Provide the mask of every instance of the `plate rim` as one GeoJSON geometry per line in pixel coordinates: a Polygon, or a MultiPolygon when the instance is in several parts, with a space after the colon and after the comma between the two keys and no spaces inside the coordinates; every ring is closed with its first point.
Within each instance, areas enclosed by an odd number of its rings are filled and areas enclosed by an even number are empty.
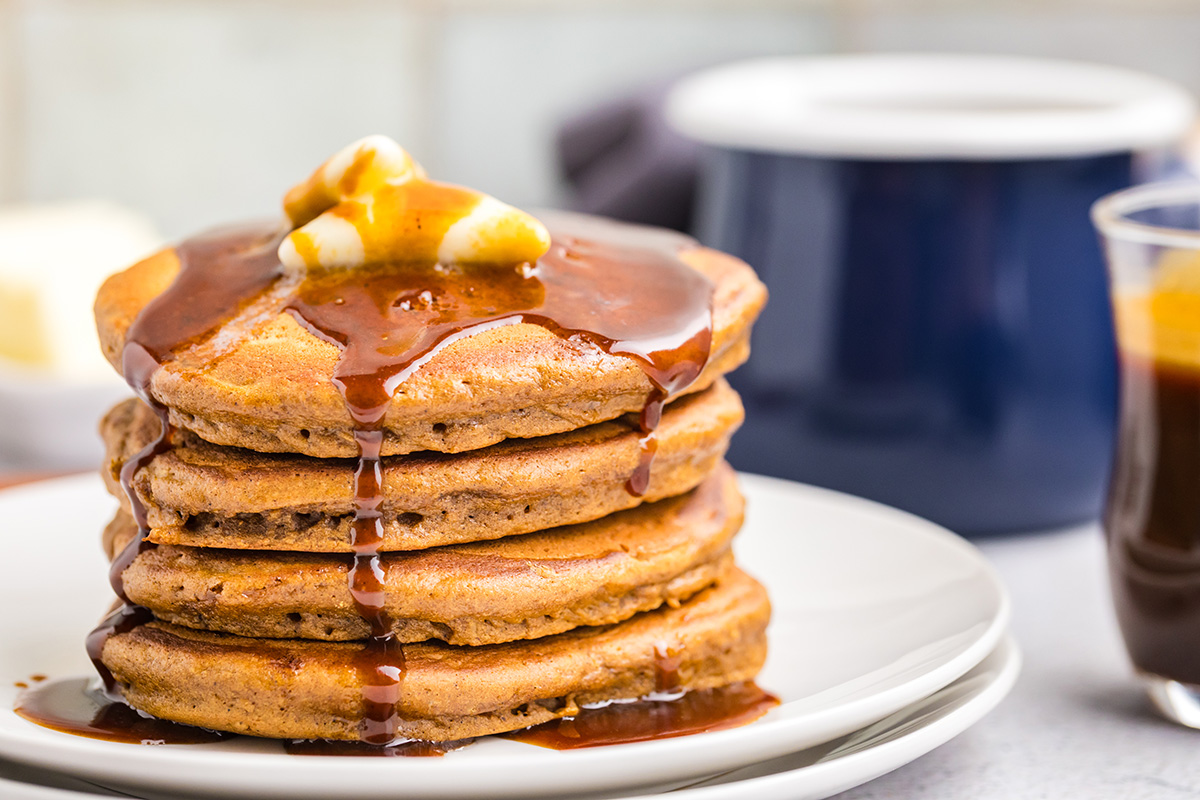
{"type": "MultiPolygon", "coordinates": [[[[898,736],[851,753],[797,768],[711,786],[685,787],[674,791],[669,795],[674,800],[730,800],[752,796],[760,800],[777,797],[797,798],[825,797],[865,784],[914,761],[948,742],[976,724],[1005,700],[1015,685],[1024,664],[1023,653],[1011,630],[1006,630],[996,647],[980,664],[996,655],[998,662],[988,682],[981,686],[963,703],[937,719],[919,726],[898,736]],[[794,794],[798,790],[807,792],[804,780],[822,783],[817,793],[794,794]]],[[[626,796],[620,800],[651,800],[653,795],[626,796]]],[[[901,713],[926,701],[926,697],[895,713],[901,713]]],[[[969,671],[937,692],[949,689],[969,671]]]]}
{"type": "MultiPolygon", "coordinates": [[[[756,492],[779,492],[803,502],[818,502],[870,513],[887,525],[902,523],[906,534],[917,534],[956,550],[977,566],[997,596],[997,610],[986,629],[957,655],[937,667],[894,686],[845,704],[835,705],[788,720],[770,717],[742,728],[638,744],[570,751],[568,757],[538,765],[541,788],[490,785],[494,797],[530,797],[582,791],[601,792],[634,789],[649,782],[629,775],[624,763],[631,747],[652,747],[661,760],[701,761],[707,765],[704,773],[676,768],[659,772],[654,781],[687,780],[734,769],[810,746],[840,736],[881,719],[957,680],[991,653],[1006,630],[1011,614],[1011,598],[995,570],[977,548],[943,527],[912,514],[876,502],[835,491],[775,478],[742,473],[738,474],[750,502],[756,492]],[[770,737],[765,729],[797,728],[820,731],[798,747],[794,738],[770,737]],[[581,779],[581,774],[605,781],[601,786],[581,779]],[[746,736],[751,728],[760,736],[746,736]],[[763,748],[763,736],[772,740],[763,748]]],[[[0,727],[0,757],[55,770],[68,765],[68,774],[111,782],[116,760],[135,780],[119,775],[120,784],[162,790],[183,785],[218,795],[232,795],[228,774],[216,781],[216,773],[234,771],[248,782],[236,782],[236,790],[262,793],[263,797],[293,797],[297,782],[308,781],[307,796],[330,796],[331,785],[353,771],[369,778],[355,788],[359,791],[385,780],[394,785],[399,774],[392,759],[334,761],[327,759],[292,759],[287,764],[295,776],[284,788],[267,776],[278,766],[280,755],[272,753],[156,748],[143,748],[63,735],[60,746],[47,750],[45,745],[0,727]],[[152,765],[153,773],[183,775],[170,785],[136,770],[138,765],[152,765]]],[[[406,759],[404,774],[411,797],[446,798],[466,796],[471,791],[464,785],[444,786],[445,769],[432,760],[406,759]]],[[[96,476],[85,473],[11,488],[0,492],[0,504],[26,492],[80,491],[99,486],[96,476]]],[[[505,771],[504,763],[512,760],[500,753],[476,758],[471,772],[505,771]]]]}
{"type": "MultiPolygon", "coordinates": [[[[913,762],[956,737],[976,724],[1003,702],[1014,686],[1023,666],[1023,654],[1010,629],[981,664],[993,657],[1000,658],[989,681],[976,689],[967,700],[941,717],[897,736],[845,755],[803,766],[712,786],[697,785],[675,789],[670,796],[679,800],[738,800],[753,791],[755,798],[796,797],[796,789],[805,792],[804,797],[830,796],[869,782],[913,762]],[[812,783],[819,784],[814,793],[812,783]]],[[[85,800],[101,796],[90,792],[31,784],[0,776],[0,790],[10,785],[31,791],[30,797],[49,800],[85,800]]],[[[662,794],[624,796],[621,800],[652,800],[662,794]]],[[[925,702],[926,698],[915,702],[898,713],[925,702]]],[[[952,687],[956,680],[938,692],[952,687]]]]}

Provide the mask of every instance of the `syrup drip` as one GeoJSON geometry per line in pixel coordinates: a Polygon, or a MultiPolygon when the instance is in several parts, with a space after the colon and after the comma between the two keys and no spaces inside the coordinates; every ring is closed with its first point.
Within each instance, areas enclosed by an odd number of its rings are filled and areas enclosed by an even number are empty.
{"type": "MultiPolygon", "coordinates": [[[[364,711],[360,732],[363,742],[384,746],[396,740],[396,708],[406,663],[388,616],[380,562],[383,416],[398,385],[450,342],[493,328],[523,322],[538,325],[563,338],[635,360],[653,385],[639,419],[641,457],[626,489],[638,496],[647,490],[656,443],[654,434],[667,398],[691,385],[707,363],[712,337],[711,282],[677,258],[680,251],[693,243],[684,237],[636,232],[615,242],[596,242],[586,236],[596,222],[569,223],[583,234],[561,233],[537,264],[506,268],[393,264],[345,272],[311,273],[285,308],[313,334],[343,349],[333,379],[354,422],[359,458],[354,480],[353,566],[348,586],[359,612],[373,633],[355,661],[362,676],[364,711]]],[[[126,382],[161,416],[161,434],[123,468],[121,479],[140,531],[113,563],[112,584],[121,604],[88,638],[88,650],[110,692],[116,687],[98,658],[108,637],[149,621],[150,613],[127,602],[120,575],[138,554],[151,547],[144,509],[131,485],[135,472],[170,445],[172,431],[165,408],[152,397],[149,387],[156,371],[184,348],[210,337],[282,276],[276,249],[285,232],[262,226],[223,230],[184,242],[177,248],[181,269],[173,284],[142,311],[128,333],[124,359],[126,382]]]]}
{"type": "Polygon", "coordinates": [[[753,722],[779,703],[777,698],[750,681],[714,689],[690,691],[677,698],[664,700],[648,699],[622,703],[611,703],[598,708],[583,708],[577,716],[552,721],[504,736],[511,739],[552,749],[563,750],[664,739],[737,727],[753,722]]]}
{"type": "Polygon", "coordinates": [[[397,705],[400,695],[400,684],[405,671],[405,660],[402,646],[395,638],[390,617],[385,610],[384,570],[380,557],[382,530],[380,507],[382,499],[382,469],[380,454],[383,436],[377,422],[365,423],[356,415],[358,425],[371,424],[354,432],[361,453],[354,480],[355,504],[352,532],[353,563],[349,575],[350,591],[359,615],[370,624],[371,636],[357,660],[357,668],[362,678],[364,712],[360,730],[360,739],[368,744],[390,746],[397,736],[397,705]]]}
{"type": "Polygon", "coordinates": [[[125,380],[139,398],[149,405],[159,417],[160,429],[155,439],[121,467],[120,479],[139,532],[112,562],[109,578],[119,604],[86,638],[86,650],[103,682],[105,694],[115,701],[119,691],[112,673],[101,663],[101,655],[108,638],[131,630],[153,619],[148,610],[128,602],[122,578],[124,571],[142,553],[156,546],[148,538],[149,530],[145,508],[132,485],[135,474],[157,456],[170,448],[173,431],[166,408],[154,398],[149,388],[156,372],[182,349],[214,334],[238,311],[273,284],[280,272],[275,251],[284,232],[250,227],[223,230],[184,242],[176,250],[181,269],[173,283],[142,310],[128,331],[122,357],[122,370],[125,380]]]}
{"type": "MultiPolygon", "coordinates": [[[[100,660],[105,644],[111,636],[127,633],[143,624],[152,621],[153,617],[149,610],[131,603],[122,597],[114,608],[86,638],[85,645],[89,657],[102,681],[105,695],[114,701],[119,699],[119,688],[112,673],[100,660]]],[[[140,537],[131,542],[130,547],[138,552],[152,545],[143,544],[140,537]]]]}
{"type": "Polygon", "coordinates": [[[641,434],[639,438],[639,461],[634,471],[626,483],[626,491],[637,498],[643,496],[648,489],[652,465],[657,449],[657,428],[660,423],[663,409],[669,394],[664,388],[656,384],[647,399],[638,419],[638,427],[641,434]]]}
{"type": "Polygon", "coordinates": [[[682,654],[665,643],[659,643],[655,647],[656,692],[661,693],[671,693],[677,691],[680,686],[679,670],[682,663],[682,654]]]}

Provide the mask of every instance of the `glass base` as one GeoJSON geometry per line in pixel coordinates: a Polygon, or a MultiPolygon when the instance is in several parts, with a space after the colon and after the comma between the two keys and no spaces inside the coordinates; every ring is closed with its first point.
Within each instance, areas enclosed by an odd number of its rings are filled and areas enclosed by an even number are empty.
{"type": "Polygon", "coordinates": [[[1141,673],[1140,677],[1149,697],[1158,710],[1170,720],[1191,728],[1200,729],[1200,686],[1183,683],[1147,673],[1141,673]]]}

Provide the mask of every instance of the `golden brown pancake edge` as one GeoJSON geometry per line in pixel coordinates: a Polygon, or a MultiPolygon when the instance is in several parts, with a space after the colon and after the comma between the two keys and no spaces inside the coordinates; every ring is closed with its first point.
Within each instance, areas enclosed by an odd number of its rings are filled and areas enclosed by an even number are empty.
{"type": "MultiPolygon", "coordinates": [[[[668,404],[658,431],[658,447],[646,495],[636,498],[624,487],[639,458],[638,433],[625,421],[613,421],[562,434],[525,440],[509,440],[480,451],[461,454],[414,454],[389,458],[384,469],[384,551],[406,550],[514,535],[587,520],[690,490],[716,469],[743,414],[738,395],[722,380],[709,389],[668,404]]],[[[313,552],[350,552],[353,461],[258,453],[215,446],[182,432],[177,445],[134,476],[134,487],[147,510],[152,542],[193,546],[313,552]]],[[[116,477],[123,462],[148,442],[158,424],[148,408],[134,400],[111,410],[102,425],[109,465],[104,474],[110,491],[129,507],[116,477]]]]}
{"type": "MultiPolygon", "coordinates": [[[[452,644],[477,645],[552,635],[579,626],[609,625],[665,604],[678,604],[727,574],[733,565],[729,545],[742,523],[744,504],[732,470],[725,466],[692,492],[581,524],[497,540],[389,555],[382,561],[388,613],[399,641],[409,642],[440,639],[452,644]]],[[[124,588],[132,601],[148,608],[160,619],[190,627],[248,636],[342,641],[368,638],[371,629],[358,615],[348,588],[349,557],[340,555],[255,552],[163,546],[141,552],[123,574],[124,588]]],[[[112,524],[116,547],[121,548],[137,533],[131,517],[121,512],[112,524]]]]}

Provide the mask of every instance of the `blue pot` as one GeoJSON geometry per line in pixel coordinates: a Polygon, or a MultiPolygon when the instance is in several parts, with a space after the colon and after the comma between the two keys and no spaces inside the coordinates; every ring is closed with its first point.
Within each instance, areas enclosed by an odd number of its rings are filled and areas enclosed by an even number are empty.
{"type": "Polygon", "coordinates": [[[963,532],[981,533],[1056,526],[1097,516],[1109,468],[1115,419],[1115,352],[1104,265],[1088,213],[1095,199],[1132,183],[1133,152],[1179,137],[1194,113],[1186,94],[1155,79],[1108,68],[1023,60],[953,56],[889,56],[756,62],[703,74],[679,87],[668,110],[678,128],[710,144],[702,176],[698,235],[704,243],[740,256],[756,268],[772,296],[754,332],[752,360],[731,378],[746,403],[747,421],[729,455],[736,467],[848,491],[901,507],[963,532]],[[772,97],[792,107],[755,112],[772,97]],[[752,130],[741,130],[729,120],[743,119],[752,130]]]}

